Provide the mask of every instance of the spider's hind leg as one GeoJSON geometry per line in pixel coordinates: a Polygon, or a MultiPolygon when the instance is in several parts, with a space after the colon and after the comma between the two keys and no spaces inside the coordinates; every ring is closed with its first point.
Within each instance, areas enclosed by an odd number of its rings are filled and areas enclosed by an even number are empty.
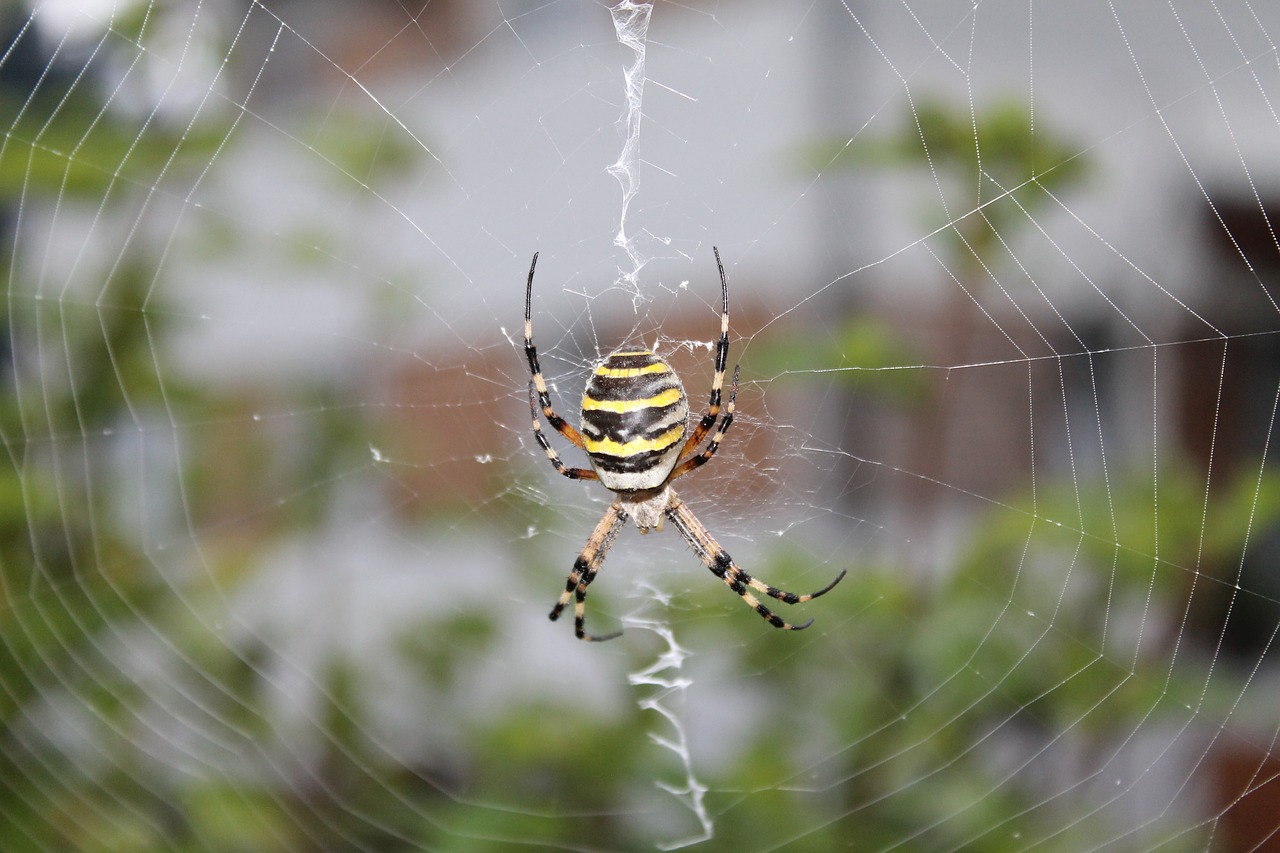
{"type": "Polygon", "coordinates": [[[623,633],[619,631],[604,635],[595,636],[585,633],[585,601],[588,587],[595,578],[607,554],[628,518],[628,514],[616,499],[610,506],[592,533],[569,574],[564,591],[550,613],[549,618],[553,621],[557,620],[571,599],[576,599],[574,609],[575,636],[581,640],[598,642],[612,639],[623,633]]]}
{"type": "Polygon", "coordinates": [[[847,572],[842,571],[830,584],[815,592],[801,595],[783,590],[756,579],[736,564],[726,551],[720,546],[687,506],[673,494],[667,515],[701,560],[716,576],[721,578],[743,601],[774,627],[786,630],[802,630],[812,624],[813,620],[798,624],[787,623],[748,590],[754,590],[789,605],[811,600],[827,593],[841,581],[847,572]]]}

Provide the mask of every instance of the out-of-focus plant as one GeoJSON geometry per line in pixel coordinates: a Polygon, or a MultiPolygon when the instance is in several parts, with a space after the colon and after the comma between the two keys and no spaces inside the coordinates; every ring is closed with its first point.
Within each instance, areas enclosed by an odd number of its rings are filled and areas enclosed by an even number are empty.
{"type": "MultiPolygon", "coordinates": [[[[764,637],[749,620],[726,619],[707,629],[733,634],[714,645],[739,650],[742,670],[758,674],[750,701],[737,697],[743,714],[760,720],[758,730],[720,775],[704,779],[717,819],[719,849],[793,844],[796,849],[887,848],[911,838],[921,849],[1023,850],[1040,842],[1062,851],[1105,845],[1128,825],[1110,820],[1106,804],[1120,793],[1110,784],[1089,785],[1081,768],[1115,767],[1107,779],[1122,776],[1136,733],[1178,731],[1197,715],[1212,721],[1228,715],[1248,677],[1205,658],[1192,648],[1182,621],[1198,564],[1201,596],[1232,583],[1217,567],[1237,565],[1251,524],[1263,529],[1280,522],[1280,478],[1243,477],[1221,487],[1210,511],[1222,524],[1201,541],[1204,482],[1192,468],[1171,464],[1161,471],[1158,506],[1150,479],[1117,476],[1111,484],[1039,484],[1039,519],[1018,511],[1016,498],[979,521],[952,571],[928,581],[888,565],[857,565],[840,591],[824,598],[815,639],[801,647],[764,637]]],[[[791,578],[810,567],[784,552],[756,568],[762,577],[791,578]]],[[[1139,847],[1169,843],[1158,818],[1128,837],[1139,847]]],[[[686,604],[712,613],[725,606],[710,590],[686,604]]],[[[1171,849],[1203,849],[1208,835],[1189,831],[1171,849]]]]}
{"type": "Polygon", "coordinates": [[[5,271],[5,297],[1,304],[0,442],[6,450],[0,458],[0,780],[0,848],[9,850],[64,849],[154,849],[158,796],[119,772],[137,761],[128,742],[131,685],[105,652],[112,636],[159,612],[162,586],[132,537],[119,528],[123,516],[116,511],[118,475],[99,448],[128,433],[119,429],[138,411],[182,395],[180,384],[170,381],[162,392],[153,350],[167,322],[160,301],[149,296],[156,269],[146,246],[137,243],[119,252],[110,274],[87,262],[59,299],[41,299],[14,241],[43,208],[56,208],[66,217],[85,204],[95,208],[108,193],[124,204],[156,179],[161,163],[180,171],[186,163],[206,161],[212,149],[206,128],[168,129],[156,122],[141,133],[136,119],[115,112],[93,87],[93,73],[64,65],[43,49],[36,22],[25,23],[11,7],[0,24],[0,115],[6,119],[0,151],[0,268],[5,271]],[[41,731],[57,715],[48,706],[55,694],[73,697],[99,728],[102,770],[86,771],[77,757],[61,751],[41,731]],[[98,298],[97,304],[77,297],[86,290],[98,298]]]}
{"type": "Polygon", "coordinates": [[[886,135],[819,141],[806,151],[806,163],[824,171],[883,169],[912,171],[929,177],[934,191],[922,194],[921,222],[931,230],[940,229],[951,238],[946,255],[948,268],[966,285],[992,263],[1005,244],[1059,193],[1079,186],[1088,173],[1090,163],[1079,147],[1041,118],[1035,120],[1027,104],[1009,98],[972,113],[966,104],[953,104],[941,97],[919,98],[895,130],[886,135]]]}

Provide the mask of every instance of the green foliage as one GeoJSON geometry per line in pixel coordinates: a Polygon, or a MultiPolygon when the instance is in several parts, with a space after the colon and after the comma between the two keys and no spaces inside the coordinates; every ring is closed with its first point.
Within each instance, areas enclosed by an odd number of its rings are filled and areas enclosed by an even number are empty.
{"type": "Polygon", "coordinates": [[[967,106],[936,97],[918,99],[893,132],[880,137],[820,141],[809,148],[804,158],[811,167],[824,170],[875,169],[909,169],[929,177],[932,191],[920,195],[931,200],[929,208],[921,211],[923,223],[932,230],[941,229],[948,237],[948,257],[957,262],[951,267],[965,281],[987,264],[1019,224],[1029,224],[1037,212],[1053,202],[1054,195],[1080,184],[1090,166],[1080,146],[1048,127],[1042,118],[1034,119],[1026,103],[1012,99],[997,102],[974,114],[967,106]]]}
{"type": "Polygon", "coordinates": [[[918,401],[923,391],[923,384],[918,371],[901,367],[920,363],[918,355],[895,335],[883,320],[868,315],[858,315],[847,320],[837,327],[834,336],[778,334],[757,340],[753,346],[751,361],[753,375],[777,376],[785,374],[789,384],[803,384],[815,376],[827,380],[833,373],[856,393],[867,392],[886,402],[909,407],[918,401]]]}
{"type": "Polygon", "coordinates": [[[995,102],[974,114],[965,103],[952,103],[941,97],[924,97],[915,102],[894,134],[879,139],[838,145],[823,158],[820,147],[811,158],[814,162],[826,161],[836,166],[873,165],[916,168],[923,165],[940,174],[951,174],[972,179],[975,190],[991,192],[1003,193],[1033,181],[1050,190],[1069,185],[1077,181],[1085,164],[1078,147],[1044,126],[1043,120],[1036,124],[1026,102],[1011,98],[995,102]]]}
{"type": "Polygon", "coordinates": [[[164,173],[176,164],[207,159],[222,136],[218,128],[201,124],[190,130],[153,123],[141,131],[135,122],[108,111],[95,97],[79,90],[63,93],[40,93],[32,100],[19,93],[0,89],[0,114],[18,118],[8,129],[0,161],[0,205],[15,204],[25,196],[38,195],[96,201],[113,192],[125,194],[156,185],[164,173]]]}
{"type": "MultiPolygon", "coordinates": [[[[1196,652],[1194,629],[1181,625],[1194,581],[1201,596],[1230,580],[1214,573],[1237,564],[1248,531],[1280,523],[1280,478],[1247,476],[1217,484],[1207,510],[1214,533],[1201,544],[1205,499],[1203,473],[1172,462],[1161,467],[1159,480],[1117,471],[1110,484],[1040,481],[1033,513],[1015,496],[974,521],[968,545],[948,572],[916,577],[895,566],[860,563],[844,585],[823,600],[813,643],[767,643],[752,620],[730,619],[708,623],[728,636],[704,639],[709,647],[737,650],[736,672],[753,672],[751,699],[735,707],[759,722],[730,767],[704,781],[717,822],[716,849],[881,849],[912,839],[918,849],[1021,850],[1037,844],[1061,852],[1103,845],[1115,830],[1105,810],[1059,834],[1064,816],[1098,808],[1086,785],[1039,775],[1059,761],[1103,762],[1123,749],[1134,733],[1226,717],[1248,676],[1196,652]]],[[[774,581],[797,576],[807,567],[796,555],[784,551],[753,569],[774,581]]],[[[1133,839],[1138,846],[1164,842],[1158,822],[1133,839]]],[[[1183,835],[1171,849],[1204,849],[1203,833],[1183,835]]]]}
{"type": "Polygon", "coordinates": [[[324,173],[342,176],[343,189],[347,188],[351,177],[368,186],[384,185],[401,177],[426,154],[425,149],[408,141],[392,119],[381,113],[373,119],[365,116],[335,114],[332,108],[322,119],[308,122],[323,129],[307,139],[310,150],[330,166],[324,173]]]}
{"type": "MultiPolygon", "coordinates": [[[[656,779],[676,782],[673,757],[650,739],[666,722],[632,707],[606,714],[579,701],[514,695],[500,705],[437,720],[423,707],[421,725],[458,728],[451,756],[407,757],[377,739],[364,661],[336,656],[315,671],[320,702],[305,774],[270,764],[287,735],[272,708],[269,638],[236,644],[207,619],[246,561],[233,547],[203,555],[195,581],[161,579],[110,510],[117,479],[85,461],[84,443],[104,440],[145,405],[181,406],[186,512],[217,520],[218,483],[232,460],[296,488],[265,537],[314,528],[331,515],[336,485],[367,456],[366,425],[334,388],[291,388],[273,403],[310,412],[291,456],[270,435],[231,433],[262,400],[183,387],[154,369],[171,319],[156,299],[156,264],[141,251],[126,255],[94,304],[10,298],[2,327],[20,330],[0,416],[0,641],[0,850],[179,851],[645,849],[676,834],[633,813],[656,779]],[[104,650],[136,630],[159,635],[184,677],[174,690],[215,725],[212,741],[244,759],[240,776],[212,767],[185,774],[152,761],[141,741],[153,699],[104,650]],[[98,760],[92,763],[37,735],[40,703],[69,697],[85,714],[98,760]],[[39,341],[56,340],[62,375],[48,376],[39,341]]],[[[971,542],[954,566],[925,578],[865,562],[811,613],[821,620],[809,634],[778,637],[705,576],[705,597],[733,615],[699,628],[698,640],[753,677],[710,712],[718,719],[750,718],[752,733],[721,765],[695,768],[717,822],[716,840],[698,849],[1024,849],[1062,822],[1050,797],[1019,761],[1069,744],[1095,756],[1147,721],[1184,722],[1198,703],[1226,701],[1239,684],[1229,674],[1212,678],[1193,661],[1174,670],[1158,626],[1180,618],[1192,580],[1219,587],[1248,530],[1280,519],[1280,482],[1230,484],[1203,520],[1203,475],[1169,464],[1157,484],[1141,477],[1098,483],[1039,483],[1035,502],[1014,500],[975,522],[971,542]],[[1028,746],[1011,758],[994,749],[1004,740],[1028,746]],[[1132,616],[1149,631],[1123,631],[1132,616]]],[[[878,164],[927,169],[945,186],[950,229],[965,255],[985,260],[1018,220],[1083,174],[1084,160],[1013,106],[1000,105],[974,119],[939,102],[923,102],[897,136],[820,153],[825,168],[878,164]]],[[[152,189],[171,154],[206,161],[216,130],[138,132],[82,93],[27,106],[0,158],[0,204],[39,198],[68,204],[152,189]]],[[[772,375],[836,365],[849,380],[893,401],[915,403],[923,393],[909,372],[885,369],[919,361],[872,320],[857,319],[829,338],[762,342],[753,366],[772,375]]],[[[414,626],[390,651],[427,695],[452,698],[480,656],[492,664],[511,637],[488,613],[457,609],[414,626]]],[[[413,150],[395,150],[354,124],[309,144],[336,169],[367,182],[392,174],[413,150]]],[[[452,529],[516,542],[516,521],[459,515],[452,529]]],[[[777,582],[808,570],[795,553],[782,552],[752,570],[777,582]]],[[[485,509],[542,523],[518,493],[485,509]]],[[[1075,850],[1099,845],[1107,832],[1082,823],[1070,838],[1075,850]]],[[[259,521],[275,510],[240,506],[243,488],[228,503],[259,521]]]]}

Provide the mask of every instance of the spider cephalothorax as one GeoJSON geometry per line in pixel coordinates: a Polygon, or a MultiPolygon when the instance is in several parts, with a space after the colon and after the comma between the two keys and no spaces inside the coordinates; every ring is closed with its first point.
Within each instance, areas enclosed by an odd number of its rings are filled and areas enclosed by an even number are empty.
{"type": "Polygon", "coordinates": [[[722,287],[721,325],[709,404],[699,423],[687,436],[688,402],[681,381],[665,360],[648,350],[622,349],[609,354],[593,371],[582,400],[579,431],[554,412],[533,341],[531,313],[532,287],[538,254],[534,254],[527,281],[524,344],[531,375],[529,397],[535,438],[556,470],[570,479],[596,479],[617,495],[580,553],[550,617],[554,621],[575,596],[575,635],[582,640],[609,640],[621,632],[594,637],[585,632],[585,594],[626,520],[632,517],[642,533],[661,528],[669,518],[704,564],[775,628],[800,630],[812,623],[788,624],[757,599],[752,590],[788,604],[808,601],[829,591],[846,575],[843,570],[830,584],[814,593],[799,595],[762,583],[737,566],[669,485],[673,481],[706,463],[715,455],[733,419],[738,377],[737,366],[722,419],[722,389],[728,354],[729,309],[727,280],[718,252],[713,247],[722,287]],[[538,411],[555,430],[587,454],[591,469],[566,467],[542,431],[538,411]],[[714,427],[715,431],[704,450],[697,449],[714,427]]]}

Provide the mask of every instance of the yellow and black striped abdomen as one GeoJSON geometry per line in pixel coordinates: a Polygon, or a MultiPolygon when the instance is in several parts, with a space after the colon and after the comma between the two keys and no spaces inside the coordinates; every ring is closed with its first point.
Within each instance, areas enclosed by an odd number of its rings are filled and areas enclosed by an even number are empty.
{"type": "Polygon", "coordinates": [[[605,487],[615,491],[633,491],[657,488],[663,484],[674,467],[684,443],[688,413],[687,399],[679,378],[663,359],[647,351],[616,351],[596,367],[588,384],[582,401],[581,430],[590,463],[605,487]]]}

